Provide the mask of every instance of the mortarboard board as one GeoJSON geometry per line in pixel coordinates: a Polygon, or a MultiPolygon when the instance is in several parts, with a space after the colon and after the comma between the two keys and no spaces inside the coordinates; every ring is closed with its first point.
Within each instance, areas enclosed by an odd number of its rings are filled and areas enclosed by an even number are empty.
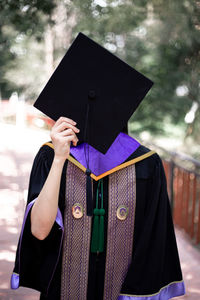
{"type": "Polygon", "coordinates": [[[127,122],[153,84],[152,81],[144,76],[104,48],[83,34],[79,33],[39,96],[34,105],[37,108],[55,121],[61,116],[65,116],[75,120],[80,131],[78,135],[79,143],[84,142],[88,143],[99,151],[105,154],[121,130],[126,126],[127,122]]]}
{"type": "Polygon", "coordinates": [[[153,82],[92,40],[83,34],[79,33],[58,66],[36,101],[34,106],[51,118],[56,121],[61,115],[72,119],[76,122],[80,132],[78,135],[80,145],[84,141],[84,154],[87,167],[86,169],[87,215],[92,215],[92,204],[91,173],[89,161],[90,146],[104,154],[106,153],[122,129],[126,126],[127,122],[153,84],[153,82]]]}

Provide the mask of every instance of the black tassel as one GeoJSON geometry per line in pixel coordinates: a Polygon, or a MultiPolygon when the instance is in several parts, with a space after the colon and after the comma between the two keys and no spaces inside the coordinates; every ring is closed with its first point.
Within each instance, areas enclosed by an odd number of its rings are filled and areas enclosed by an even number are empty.
{"type": "Polygon", "coordinates": [[[90,178],[91,171],[90,169],[86,169],[86,194],[87,210],[87,216],[92,216],[93,214],[93,209],[92,192],[92,185],[91,176],[90,178]]]}

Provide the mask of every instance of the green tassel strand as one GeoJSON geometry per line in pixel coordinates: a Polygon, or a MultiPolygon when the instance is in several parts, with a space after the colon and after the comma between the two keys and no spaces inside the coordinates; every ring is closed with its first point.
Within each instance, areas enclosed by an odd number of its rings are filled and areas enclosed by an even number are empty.
{"type": "Polygon", "coordinates": [[[104,209],[100,209],[99,211],[100,215],[100,219],[99,234],[99,252],[103,252],[104,250],[104,219],[105,211],[104,209]]]}
{"type": "Polygon", "coordinates": [[[93,228],[92,237],[91,248],[91,252],[94,253],[98,252],[99,236],[99,217],[98,213],[99,209],[97,208],[95,208],[94,211],[94,217],[93,228]]]}
{"type": "Polygon", "coordinates": [[[91,247],[91,251],[92,253],[96,253],[103,252],[104,250],[104,220],[105,210],[103,207],[103,181],[101,180],[99,180],[97,189],[96,202],[96,207],[94,210],[94,218],[92,236],[91,247]],[[101,207],[99,210],[98,206],[99,194],[99,189],[101,186],[101,207]]]}

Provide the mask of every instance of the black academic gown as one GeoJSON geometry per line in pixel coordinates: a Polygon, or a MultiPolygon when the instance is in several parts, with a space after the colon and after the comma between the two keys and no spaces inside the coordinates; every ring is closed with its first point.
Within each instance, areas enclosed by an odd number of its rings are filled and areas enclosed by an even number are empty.
{"type": "MultiPolygon", "coordinates": [[[[129,269],[122,287],[121,293],[126,294],[139,295],[152,294],[156,293],[163,287],[172,282],[181,281],[182,276],[173,225],[169,200],[167,194],[166,180],[161,160],[157,154],[155,154],[135,164],[136,166],[136,207],[132,262],[129,269]]],[[[19,252],[19,245],[17,251],[14,272],[18,273],[20,263],[20,285],[33,288],[42,292],[40,300],[60,300],[61,263],[61,254],[58,260],[61,231],[56,223],[54,225],[48,237],[42,241],[37,240],[31,233],[30,228],[30,213],[27,218],[21,245],[19,252]],[[50,281],[51,281],[48,291],[48,295],[45,294],[50,281]]],[[[52,163],[54,154],[53,149],[47,146],[43,146],[39,151],[34,161],[30,179],[28,198],[28,203],[37,197],[46,179],[52,163]]],[[[105,252],[98,255],[90,253],[90,258],[88,280],[88,293],[87,300],[103,300],[104,275],[105,269],[105,252]]],[[[62,215],[64,215],[66,179],[65,175],[66,173],[67,161],[64,166],[61,182],[59,198],[59,205],[62,215]]],[[[108,199],[108,186],[109,176],[103,178],[104,184],[104,208],[106,209],[105,222],[107,226],[108,199]]],[[[147,153],[150,150],[141,145],[127,160],[127,161],[147,153]]],[[[94,199],[96,194],[97,183],[94,180],[94,199]]],[[[105,225],[105,238],[106,236],[107,227],[105,225]]]]}

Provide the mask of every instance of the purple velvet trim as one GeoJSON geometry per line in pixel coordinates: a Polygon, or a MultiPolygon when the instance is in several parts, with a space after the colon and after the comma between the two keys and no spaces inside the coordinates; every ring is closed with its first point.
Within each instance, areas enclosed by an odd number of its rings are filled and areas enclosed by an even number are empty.
{"type": "Polygon", "coordinates": [[[71,146],[71,153],[83,166],[87,168],[84,148],[85,146],[86,150],[87,152],[89,147],[89,168],[91,169],[92,173],[98,176],[108,171],[124,162],[140,145],[136,140],[124,133],[120,133],[115,140],[106,153],[107,154],[103,154],[91,146],[89,144],[86,148],[86,142],[81,144],[76,147],[71,146]]]}
{"type": "Polygon", "coordinates": [[[130,296],[120,295],[117,300],[166,300],[170,299],[174,297],[181,296],[185,294],[185,288],[183,280],[182,282],[172,283],[167,286],[164,288],[157,294],[150,296],[130,296]]]}
{"type": "MultiPolygon", "coordinates": [[[[21,246],[23,233],[27,217],[31,208],[35,202],[37,198],[33,200],[28,204],[25,212],[23,221],[22,226],[19,243],[19,267],[20,265],[20,260],[21,246]]],[[[19,274],[13,273],[11,276],[11,289],[15,289],[19,288],[19,274]]],[[[62,216],[60,209],[58,208],[56,219],[56,223],[60,226],[60,230],[61,228],[63,232],[64,230],[64,228],[62,216]]],[[[60,249],[59,252],[60,254],[60,249]]],[[[20,269],[19,272],[20,274],[20,269]]]]}
{"type": "Polygon", "coordinates": [[[55,222],[59,225],[62,230],[64,231],[64,228],[62,215],[60,210],[58,207],[58,209],[55,222]]]}
{"type": "Polygon", "coordinates": [[[19,274],[13,273],[11,277],[11,279],[10,283],[11,289],[18,289],[19,287],[19,274]]]}
{"type": "MultiPolygon", "coordinates": [[[[24,217],[21,231],[21,235],[20,240],[23,234],[24,229],[26,220],[28,215],[31,208],[35,202],[37,198],[33,200],[27,205],[27,206],[24,217]]],[[[57,220],[55,220],[58,225],[64,230],[64,227],[61,213],[59,207],[58,209],[56,219],[57,220]]]]}

